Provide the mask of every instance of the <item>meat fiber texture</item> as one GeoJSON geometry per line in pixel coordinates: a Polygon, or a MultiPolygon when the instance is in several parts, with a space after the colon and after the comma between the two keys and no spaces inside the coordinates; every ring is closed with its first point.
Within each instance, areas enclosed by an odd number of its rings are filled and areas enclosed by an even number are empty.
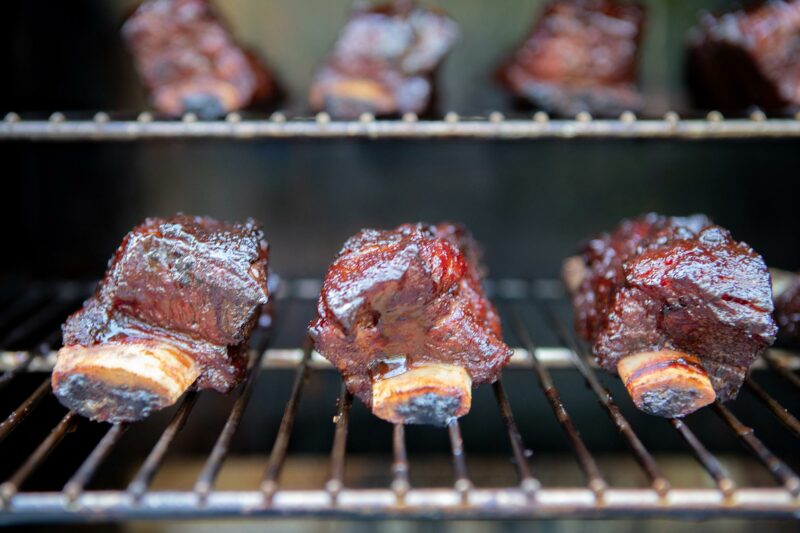
{"type": "Polygon", "coordinates": [[[564,116],[571,116],[584,111],[597,115],[617,115],[626,110],[636,111],[642,107],[642,99],[637,87],[637,61],[645,17],[644,9],[638,4],[605,0],[555,0],[547,4],[528,37],[498,73],[500,80],[517,97],[545,110],[564,116]]]}
{"type": "Polygon", "coordinates": [[[800,347],[800,273],[793,278],[787,289],[780,293],[775,299],[775,315],[776,321],[780,329],[780,338],[783,343],[800,347]]]}
{"type": "Polygon", "coordinates": [[[389,377],[424,363],[446,363],[462,367],[469,373],[474,384],[495,382],[513,352],[503,343],[499,316],[482,289],[478,247],[465,227],[450,223],[436,225],[408,224],[387,231],[366,229],[349,239],[327,272],[318,304],[319,318],[308,327],[319,352],[333,363],[343,376],[349,390],[370,407],[372,399],[371,392],[373,377],[389,377]]]}
{"type": "Polygon", "coordinates": [[[750,365],[774,341],[777,328],[772,317],[773,307],[770,275],[762,258],[746,244],[734,241],[728,231],[714,224],[703,215],[680,218],[649,214],[637,219],[623,221],[611,234],[602,234],[588,243],[581,254],[587,269],[585,278],[573,296],[577,330],[583,338],[593,343],[593,351],[600,365],[615,374],[618,361],[628,355],[665,349],[680,351],[699,358],[710,379],[719,399],[723,401],[735,397],[750,365]]]}
{"type": "Polygon", "coordinates": [[[253,53],[240,46],[207,0],[146,0],[123,25],[123,33],[141,79],[149,92],[152,104],[159,112],[172,116],[193,112],[204,118],[213,118],[256,104],[269,102],[277,96],[277,87],[270,72],[262,65],[253,53]]]}
{"type": "Polygon", "coordinates": [[[703,12],[698,26],[690,33],[689,62],[689,80],[696,104],[701,107],[725,110],[742,110],[755,105],[769,111],[788,111],[800,108],[800,56],[797,45],[800,34],[800,0],[761,2],[750,7],[718,15],[703,12]]]}
{"type": "Polygon", "coordinates": [[[309,96],[311,107],[318,111],[324,110],[336,118],[349,119],[357,118],[363,113],[371,113],[376,116],[395,115],[411,112],[421,114],[430,111],[434,95],[434,72],[459,37],[458,25],[442,12],[418,6],[408,0],[398,0],[384,5],[358,4],[340,34],[332,52],[324,64],[315,74],[309,96]]]}
{"type": "Polygon", "coordinates": [[[200,365],[201,371],[196,386],[226,392],[238,384],[243,377],[246,365],[246,343],[268,298],[268,246],[260,226],[250,219],[243,224],[227,224],[205,217],[177,215],[171,218],[150,218],[127,234],[110,262],[108,269],[96,292],[63,326],[64,345],[90,346],[107,342],[134,342],[153,339],[162,340],[179,347],[200,365]]]}

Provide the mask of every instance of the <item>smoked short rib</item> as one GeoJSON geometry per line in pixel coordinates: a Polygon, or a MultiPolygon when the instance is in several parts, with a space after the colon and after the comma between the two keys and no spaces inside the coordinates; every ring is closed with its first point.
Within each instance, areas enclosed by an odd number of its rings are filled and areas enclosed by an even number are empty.
{"type": "Polygon", "coordinates": [[[228,392],[241,381],[246,367],[247,341],[268,298],[268,246],[259,225],[250,220],[243,224],[227,224],[206,217],[176,216],[169,218],[150,218],[132,230],[122,241],[94,295],[63,324],[63,347],[59,352],[52,379],[53,391],[63,405],[93,420],[115,422],[138,420],[174,403],[186,389],[196,383],[197,388],[228,392]]]}
{"type": "Polygon", "coordinates": [[[252,52],[238,44],[208,0],[145,0],[123,25],[123,35],[134,60],[136,68],[150,96],[151,103],[157,111],[170,116],[179,116],[192,111],[202,118],[213,118],[254,105],[268,103],[277,97],[278,89],[273,77],[252,52]]]}
{"type": "Polygon", "coordinates": [[[383,5],[357,4],[340,34],[332,52],[313,79],[309,97],[311,107],[316,111],[325,111],[335,118],[354,119],[367,112],[377,116],[395,115],[411,112],[420,114],[429,112],[433,101],[435,71],[460,35],[456,23],[442,12],[416,5],[409,0],[397,0],[383,5]]]}
{"type": "Polygon", "coordinates": [[[637,4],[612,0],[554,0],[547,4],[530,34],[498,73],[498,77],[514,96],[537,107],[562,116],[572,116],[583,111],[598,115],[616,115],[626,110],[636,111],[642,107],[642,99],[637,87],[637,61],[645,17],[644,9],[637,4]]]}
{"type": "Polygon", "coordinates": [[[319,317],[308,326],[317,350],[340,371],[349,390],[371,408],[375,415],[390,422],[444,425],[470,410],[472,385],[494,382],[513,353],[502,340],[499,317],[482,290],[479,248],[464,226],[450,223],[436,225],[406,224],[389,231],[366,229],[349,239],[327,272],[318,304],[319,317]]]}
{"type": "Polygon", "coordinates": [[[773,306],[770,276],[762,258],[746,244],[734,241],[729,232],[701,215],[682,218],[649,214],[637,219],[623,221],[613,232],[603,234],[589,241],[580,255],[566,260],[563,275],[573,301],[576,329],[583,338],[591,343],[598,363],[612,374],[619,374],[638,408],[651,414],[669,417],[684,416],[715,400],[725,401],[735,398],[750,365],[774,341],[777,328],[772,318],[773,306]]]}
{"type": "Polygon", "coordinates": [[[797,45],[800,34],[800,0],[760,2],[738,10],[718,15],[702,13],[698,26],[690,33],[689,60],[689,80],[696,106],[725,110],[742,110],[755,105],[769,111],[796,110],[800,105],[800,56],[797,45]]]}

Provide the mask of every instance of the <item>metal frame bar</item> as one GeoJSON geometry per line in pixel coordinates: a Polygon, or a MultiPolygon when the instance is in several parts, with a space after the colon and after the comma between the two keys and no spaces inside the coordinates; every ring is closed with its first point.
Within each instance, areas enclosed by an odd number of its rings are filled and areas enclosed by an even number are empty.
{"type": "Polygon", "coordinates": [[[546,113],[538,112],[529,119],[506,119],[502,113],[494,112],[485,117],[461,117],[454,113],[447,113],[442,120],[420,120],[412,113],[399,120],[377,120],[369,114],[356,121],[334,121],[324,112],[312,117],[287,118],[283,113],[275,113],[268,119],[243,119],[239,113],[233,113],[219,121],[200,121],[194,114],[187,114],[180,120],[156,120],[151,113],[145,112],[133,119],[111,120],[107,113],[99,112],[91,119],[67,119],[62,112],[53,113],[48,120],[24,120],[14,113],[8,113],[0,126],[0,140],[75,141],[125,141],[170,138],[228,138],[232,139],[277,138],[349,138],[424,139],[447,138],[484,139],[517,139],[636,138],[693,140],[747,138],[800,138],[800,118],[767,118],[763,113],[755,112],[748,118],[726,119],[720,112],[712,111],[703,119],[681,119],[676,112],[667,112],[662,119],[638,119],[632,112],[623,113],[619,119],[594,119],[586,113],[581,113],[573,119],[551,119],[546,113]]]}

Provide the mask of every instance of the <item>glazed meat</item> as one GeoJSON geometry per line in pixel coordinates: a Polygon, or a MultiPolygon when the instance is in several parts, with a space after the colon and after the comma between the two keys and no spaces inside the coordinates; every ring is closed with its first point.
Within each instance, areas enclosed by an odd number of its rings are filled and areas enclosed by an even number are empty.
{"type": "Polygon", "coordinates": [[[64,406],[95,420],[117,422],[141,419],[151,412],[172,404],[194,382],[198,388],[227,392],[239,383],[245,370],[247,341],[268,298],[268,247],[260,228],[252,219],[243,224],[227,224],[205,217],[178,215],[168,219],[150,218],[132,230],[122,241],[94,295],[63,324],[63,342],[53,374],[53,390],[64,406]]]}
{"type": "Polygon", "coordinates": [[[311,107],[317,111],[326,111],[335,118],[354,119],[367,112],[377,116],[402,114],[407,112],[424,113],[430,110],[434,94],[434,75],[438,66],[455,42],[459,34],[457,25],[443,13],[416,5],[408,0],[397,0],[392,3],[374,6],[358,4],[341,33],[330,56],[314,77],[309,96],[311,107]]]}
{"type": "Polygon", "coordinates": [[[614,115],[626,110],[638,110],[641,106],[641,97],[637,89],[637,60],[645,17],[643,8],[637,4],[607,0],[555,0],[548,3],[529,36],[498,73],[501,81],[516,97],[537,107],[564,116],[572,116],[584,110],[596,115],[614,115]]]}
{"type": "Polygon", "coordinates": [[[317,349],[341,372],[349,390],[382,418],[397,423],[422,423],[442,425],[470,410],[472,384],[495,382],[513,352],[502,342],[499,317],[482,290],[478,246],[464,227],[449,222],[437,225],[407,224],[390,231],[366,229],[349,239],[327,272],[318,305],[319,318],[308,327],[317,349]]]}
{"type": "Polygon", "coordinates": [[[277,97],[277,87],[269,71],[261,64],[253,53],[243,48],[237,43],[207,0],[145,0],[123,26],[123,35],[134,59],[136,68],[150,96],[151,104],[160,112],[174,117],[191,111],[203,118],[213,118],[253,105],[266,103],[277,97]]]}
{"type": "Polygon", "coordinates": [[[779,285],[776,281],[773,285],[775,293],[775,319],[779,327],[779,337],[782,342],[789,345],[800,346],[800,274],[786,274],[784,282],[779,285]]]}
{"type": "Polygon", "coordinates": [[[565,262],[564,278],[572,295],[577,332],[591,344],[598,363],[611,373],[620,374],[637,406],[648,413],[664,416],[683,416],[716,399],[726,401],[735,397],[750,365],[774,340],[777,329],[771,315],[773,310],[770,276],[762,258],[746,244],[734,241],[729,232],[700,215],[683,218],[648,215],[637,219],[624,221],[611,233],[592,239],[579,256],[565,262]]]}
{"type": "Polygon", "coordinates": [[[776,111],[786,110],[800,105],[800,56],[797,43],[800,38],[800,0],[765,2],[717,16],[707,13],[702,14],[699,25],[690,34],[689,65],[689,80],[697,106],[707,108],[738,110],[753,106],[776,111]]]}

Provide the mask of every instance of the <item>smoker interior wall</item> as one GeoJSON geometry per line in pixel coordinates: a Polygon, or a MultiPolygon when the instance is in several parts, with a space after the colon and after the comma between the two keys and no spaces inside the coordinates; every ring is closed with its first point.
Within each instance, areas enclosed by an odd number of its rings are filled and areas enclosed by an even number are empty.
{"type": "Polygon", "coordinates": [[[363,226],[388,227],[406,221],[452,219],[466,222],[484,244],[488,263],[494,276],[557,276],[561,260],[591,233],[611,227],[619,218],[653,210],[676,215],[703,211],[761,252],[771,266],[800,269],[800,246],[796,210],[800,184],[796,177],[797,144],[790,141],[690,142],[644,141],[538,141],[534,142],[420,141],[317,141],[265,140],[246,142],[194,140],[96,144],[0,143],[4,172],[4,206],[0,212],[6,251],[0,272],[39,278],[99,276],[123,234],[143,217],[184,211],[237,220],[252,215],[265,222],[277,272],[292,276],[320,276],[345,239],[363,226]]]}

